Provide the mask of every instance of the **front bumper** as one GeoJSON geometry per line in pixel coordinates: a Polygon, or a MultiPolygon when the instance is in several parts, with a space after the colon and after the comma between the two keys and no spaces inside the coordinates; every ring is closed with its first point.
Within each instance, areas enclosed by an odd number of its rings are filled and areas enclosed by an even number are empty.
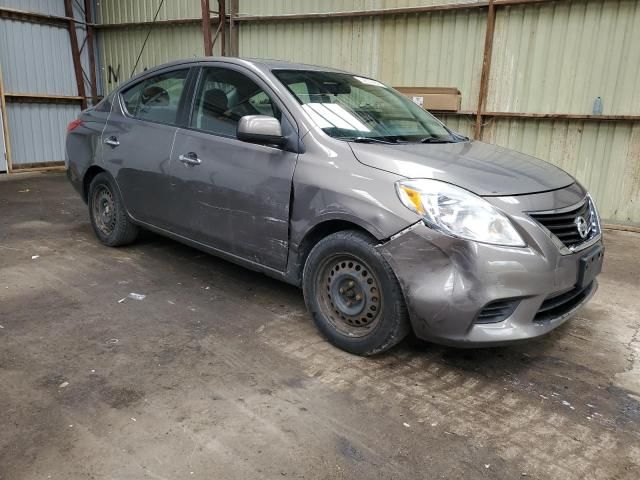
{"type": "Polygon", "coordinates": [[[533,338],[546,334],[564,322],[582,305],[592,297],[597,288],[597,280],[593,281],[578,300],[551,318],[535,319],[545,299],[574,288],[578,280],[580,258],[594,249],[603,247],[601,238],[588,249],[569,255],[562,255],[548,237],[538,235],[538,241],[529,241],[526,248],[501,247],[458,239],[438,233],[419,222],[378,247],[393,269],[402,287],[415,333],[420,338],[438,343],[456,346],[495,346],[533,338]],[[515,310],[505,320],[495,323],[478,323],[478,315],[488,303],[505,299],[517,299],[515,310]]]}

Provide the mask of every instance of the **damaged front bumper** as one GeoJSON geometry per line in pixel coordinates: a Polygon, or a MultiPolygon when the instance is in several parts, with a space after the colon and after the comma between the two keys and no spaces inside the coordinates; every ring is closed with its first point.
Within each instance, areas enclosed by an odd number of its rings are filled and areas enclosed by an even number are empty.
{"type": "Polygon", "coordinates": [[[415,333],[420,338],[438,343],[456,346],[495,346],[533,338],[549,332],[564,322],[595,293],[598,284],[595,279],[583,286],[578,286],[580,258],[591,251],[603,248],[601,240],[583,252],[563,256],[551,242],[520,248],[491,245],[449,237],[427,227],[422,221],[399,233],[378,248],[394,270],[403,291],[415,333]],[[503,319],[482,312],[493,313],[499,309],[493,305],[508,305],[503,319]]]}

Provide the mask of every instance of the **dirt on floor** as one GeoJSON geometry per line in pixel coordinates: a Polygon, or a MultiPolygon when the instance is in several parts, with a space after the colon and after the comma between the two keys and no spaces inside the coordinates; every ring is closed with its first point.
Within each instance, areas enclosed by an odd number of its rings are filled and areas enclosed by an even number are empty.
{"type": "Polygon", "coordinates": [[[61,174],[16,175],[0,180],[0,479],[227,479],[429,479],[440,478],[630,479],[640,479],[640,234],[607,230],[605,264],[597,296],[570,321],[543,339],[507,348],[456,350],[411,339],[389,353],[372,358],[358,358],[335,349],[320,337],[305,310],[300,290],[150,233],[130,248],[110,249],[99,244],[92,234],[85,205],[61,174]],[[130,293],[146,295],[141,300],[128,297],[130,293]]]}

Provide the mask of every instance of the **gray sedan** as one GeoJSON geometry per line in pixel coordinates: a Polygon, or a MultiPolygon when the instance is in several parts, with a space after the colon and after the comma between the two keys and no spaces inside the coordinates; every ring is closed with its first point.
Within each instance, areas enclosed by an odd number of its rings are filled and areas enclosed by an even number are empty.
{"type": "Polygon", "coordinates": [[[354,354],[371,355],[392,348],[412,330],[418,337],[440,343],[461,346],[491,346],[537,337],[559,326],[595,293],[603,256],[600,221],[593,201],[582,186],[563,170],[530,156],[469,139],[454,132],[398,92],[374,79],[328,68],[274,61],[221,58],[203,58],[175,62],[147,71],[125,83],[69,125],[66,146],[68,177],[86,203],[95,234],[103,244],[114,247],[132,243],[142,227],[301,287],[309,312],[320,331],[333,344],[354,354]]]}

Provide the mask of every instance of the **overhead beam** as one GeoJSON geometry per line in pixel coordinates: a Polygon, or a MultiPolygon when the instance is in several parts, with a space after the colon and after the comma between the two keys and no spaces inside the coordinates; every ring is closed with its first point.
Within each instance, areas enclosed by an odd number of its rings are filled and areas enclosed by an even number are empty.
{"type": "Polygon", "coordinates": [[[87,99],[79,96],[57,95],[38,93],[10,93],[6,92],[4,96],[8,102],[39,103],[81,103],[87,99]]]}
{"type": "Polygon", "coordinates": [[[65,6],[65,14],[68,19],[68,28],[70,39],[72,57],[77,86],[78,96],[82,98],[81,105],[83,110],[87,108],[86,95],[79,48],[76,28],[76,24],[73,19],[74,17],[72,2],[74,0],[65,0],[64,4],[65,6]]]}
{"type": "Polygon", "coordinates": [[[77,20],[73,18],[53,15],[37,12],[26,11],[4,7],[0,7],[0,18],[4,18],[32,23],[52,25],[62,28],[66,28],[69,22],[72,22],[80,24],[84,24],[86,22],[77,20]]]}
{"type": "Polygon", "coordinates": [[[381,9],[332,12],[317,12],[293,14],[269,15],[240,15],[235,18],[236,22],[262,22],[315,19],[328,19],[350,17],[368,17],[426,13],[441,12],[459,10],[486,9],[491,2],[496,6],[526,5],[559,2],[567,2],[571,0],[500,0],[488,1],[469,2],[463,3],[453,3],[438,5],[410,7],[400,7],[381,9]]]}
{"type": "MultiPolygon", "coordinates": [[[[154,22],[150,21],[132,22],[114,23],[94,24],[95,28],[101,30],[108,30],[125,29],[129,28],[151,26],[151,25],[158,26],[168,26],[191,25],[197,25],[202,24],[202,17],[198,18],[169,19],[161,20],[157,20],[154,22]]],[[[218,15],[211,15],[210,17],[211,21],[218,22],[218,15]]]]}
{"type": "MultiPolygon", "coordinates": [[[[640,122],[640,115],[603,115],[581,114],[559,113],[545,113],[523,112],[505,112],[483,111],[482,116],[484,119],[493,117],[498,118],[510,118],[550,120],[563,120],[586,121],[623,121],[640,122]]],[[[435,115],[440,116],[452,115],[477,117],[477,111],[447,111],[429,110],[429,112],[435,115]]]]}

